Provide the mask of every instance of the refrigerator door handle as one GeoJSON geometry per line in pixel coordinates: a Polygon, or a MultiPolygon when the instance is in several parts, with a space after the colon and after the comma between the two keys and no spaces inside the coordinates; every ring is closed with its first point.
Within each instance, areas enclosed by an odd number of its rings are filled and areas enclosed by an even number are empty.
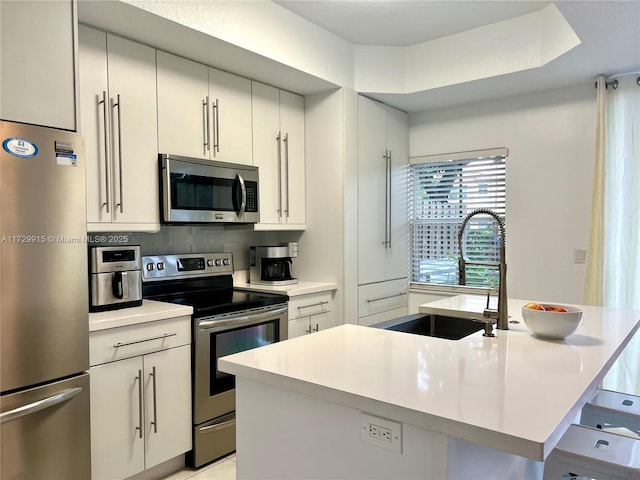
{"type": "Polygon", "coordinates": [[[82,387],[76,387],[64,390],[44,399],[34,402],[0,414],[0,423],[8,422],[16,419],[51,407],[67,401],[78,395],[82,391],[82,387]]]}

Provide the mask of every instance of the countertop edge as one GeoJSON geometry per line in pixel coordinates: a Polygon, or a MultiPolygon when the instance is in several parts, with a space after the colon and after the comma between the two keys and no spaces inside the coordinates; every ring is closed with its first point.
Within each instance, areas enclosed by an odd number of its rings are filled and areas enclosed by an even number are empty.
{"type": "MultiPolygon", "coordinates": [[[[341,405],[350,408],[413,425],[434,432],[493,448],[538,461],[543,461],[548,452],[546,442],[538,442],[490,430],[458,421],[413,410],[409,408],[366,397],[355,393],[317,384],[300,379],[288,377],[273,372],[261,371],[228,360],[224,358],[219,358],[219,370],[255,381],[341,405]]],[[[355,326],[362,329],[368,327],[355,326]]]]}
{"type": "Polygon", "coordinates": [[[192,315],[194,309],[190,306],[187,306],[144,299],[142,306],[119,309],[101,312],[90,312],[88,320],[89,322],[89,332],[92,332],[156,321],[192,315]]]}
{"type": "Polygon", "coordinates": [[[291,297],[315,293],[318,293],[337,290],[338,286],[336,283],[315,282],[301,281],[299,283],[288,285],[265,285],[242,282],[234,284],[234,288],[258,292],[269,293],[278,293],[285,294],[291,297]]]}

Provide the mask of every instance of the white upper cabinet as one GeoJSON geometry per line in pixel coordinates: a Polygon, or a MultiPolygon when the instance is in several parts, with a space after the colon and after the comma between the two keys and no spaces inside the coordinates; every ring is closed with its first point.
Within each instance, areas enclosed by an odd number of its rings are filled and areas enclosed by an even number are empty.
{"type": "Polygon", "coordinates": [[[252,82],[253,126],[253,139],[254,165],[259,166],[260,182],[259,200],[261,221],[253,227],[257,230],[302,230],[306,228],[305,205],[305,156],[304,133],[304,97],[257,82],[252,82]]]}
{"type": "Polygon", "coordinates": [[[160,153],[164,153],[243,164],[252,165],[251,134],[251,81],[165,52],[157,51],[158,75],[158,148],[160,153]]]}
{"type": "Polygon", "coordinates": [[[210,121],[208,100],[208,67],[204,65],[157,50],[158,126],[158,152],[207,159],[210,152],[210,121]]]}
{"type": "Polygon", "coordinates": [[[209,97],[211,105],[211,154],[210,159],[248,165],[252,165],[252,137],[251,122],[252,116],[251,93],[251,81],[247,79],[213,68],[209,68],[209,97]]]}
{"type": "Polygon", "coordinates": [[[358,132],[358,274],[360,285],[408,277],[408,254],[409,238],[407,208],[408,122],[407,114],[363,97],[359,97],[358,132]]]}
{"type": "Polygon", "coordinates": [[[75,55],[74,42],[75,26],[73,1],[23,1],[0,1],[0,119],[15,121],[75,131],[77,127],[76,119],[75,55]]]}
{"type": "Polygon", "coordinates": [[[87,155],[87,231],[159,231],[157,138],[156,81],[155,49],[84,26],[80,26],[79,35],[81,130],[85,136],[87,155]]]}

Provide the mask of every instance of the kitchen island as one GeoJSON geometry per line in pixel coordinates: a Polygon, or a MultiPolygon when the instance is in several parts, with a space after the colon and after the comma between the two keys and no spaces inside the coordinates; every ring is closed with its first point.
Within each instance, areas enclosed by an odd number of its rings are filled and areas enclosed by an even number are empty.
{"type": "MultiPolygon", "coordinates": [[[[585,306],[581,327],[565,340],[548,341],[535,337],[523,323],[520,310],[527,300],[508,300],[510,319],[510,330],[496,330],[496,337],[483,337],[481,331],[456,341],[347,324],[311,335],[225,357],[219,360],[219,369],[237,376],[237,478],[455,478],[541,478],[544,461],[639,327],[640,312],[585,306]]],[[[483,297],[464,295],[420,306],[421,312],[476,314],[484,308],[483,297]]]]}

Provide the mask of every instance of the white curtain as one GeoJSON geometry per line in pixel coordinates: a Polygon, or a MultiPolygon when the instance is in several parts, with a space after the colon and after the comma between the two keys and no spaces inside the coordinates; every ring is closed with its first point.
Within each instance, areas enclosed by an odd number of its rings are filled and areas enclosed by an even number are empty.
{"type": "Polygon", "coordinates": [[[596,84],[597,92],[596,115],[596,158],[592,202],[592,217],[589,247],[587,253],[583,300],[585,304],[603,306],[603,279],[605,211],[604,204],[604,187],[606,166],[605,155],[605,140],[607,99],[606,80],[605,76],[598,76],[596,84]]]}
{"type": "MultiPolygon", "coordinates": [[[[592,254],[601,255],[601,264],[590,256],[585,285],[585,300],[598,304],[597,296],[601,291],[601,304],[607,307],[640,309],[640,84],[640,73],[618,78],[617,89],[611,85],[605,90],[599,92],[599,96],[607,97],[597,104],[601,111],[603,121],[598,124],[598,141],[602,165],[596,167],[596,184],[602,191],[594,191],[594,202],[597,193],[600,212],[594,211],[594,223],[599,222],[597,234],[592,231],[592,254]],[[593,245],[594,238],[598,241],[598,234],[600,243],[593,245]],[[595,291],[596,296],[588,298],[595,291]]],[[[640,395],[640,335],[636,335],[605,378],[604,388],[640,395]]]]}

